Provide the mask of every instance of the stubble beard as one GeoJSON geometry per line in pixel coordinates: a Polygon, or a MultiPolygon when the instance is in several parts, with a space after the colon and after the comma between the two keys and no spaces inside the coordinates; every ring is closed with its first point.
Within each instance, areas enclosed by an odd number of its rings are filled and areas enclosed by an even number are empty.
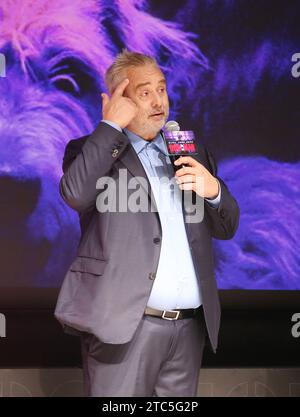
{"type": "MultiPolygon", "coordinates": [[[[162,120],[156,122],[149,119],[149,115],[147,115],[147,117],[144,123],[139,123],[138,129],[139,131],[139,136],[143,137],[146,140],[150,140],[154,139],[163,127],[165,124],[168,117],[168,113],[167,115],[166,112],[162,120]]],[[[139,117],[138,115],[137,118],[139,117]]]]}

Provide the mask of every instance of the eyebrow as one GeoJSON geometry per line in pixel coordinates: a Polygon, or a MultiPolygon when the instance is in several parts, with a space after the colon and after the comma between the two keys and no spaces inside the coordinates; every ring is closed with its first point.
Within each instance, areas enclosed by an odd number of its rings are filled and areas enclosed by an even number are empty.
{"type": "MultiPolygon", "coordinates": [[[[146,83],[141,83],[136,86],[135,89],[135,90],[139,90],[138,89],[147,85],[152,84],[149,82],[144,82],[146,83]]],[[[166,84],[166,80],[165,79],[161,79],[158,83],[160,84],[161,83],[166,84]]]]}

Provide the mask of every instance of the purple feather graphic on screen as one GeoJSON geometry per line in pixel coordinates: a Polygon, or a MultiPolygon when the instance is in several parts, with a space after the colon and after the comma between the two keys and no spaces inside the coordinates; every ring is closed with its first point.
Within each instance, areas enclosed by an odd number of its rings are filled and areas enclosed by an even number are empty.
{"type": "MultiPolygon", "coordinates": [[[[59,194],[58,187],[64,150],[68,141],[90,133],[101,118],[101,93],[104,89],[104,74],[116,54],[124,47],[156,56],[159,63],[166,75],[171,103],[171,119],[185,110],[191,119],[200,125],[203,137],[209,140],[215,134],[224,150],[246,149],[246,135],[250,144],[253,139],[253,119],[260,121],[261,107],[269,109],[269,117],[274,119],[272,104],[285,98],[285,83],[282,88],[282,96],[273,94],[275,84],[288,74],[293,43],[282,42],[282,38],[244,26],[237,29],[227,23],[237,16],[238,1],[187,1],[177,14],[176,21],[164,20],[150,13],[150,2],[142,0],[0,0],[0,52],[5,58],[5,77],[0,77],[0,166],[1,200],[0,247],[2,271],[0,286],[56,286],[60,284],[75,254],[79,238],[78,215],[66,206],[59,194]],[[211,10],[211,21],[206,20],[203,30],[206,40],[184,29],[185,23],[197,20],[201,4],[203,10],[211,10]],[[260,89],[263,85],[272,92],[268,107],[260,89]],[[211,59],[199,49],[199,45],[205,45],[211,59]],[[241,36],[235,37],[231,29],[240,30],[241,36]],[[282,60],[283,50],[287,59],[282,60]]],[[[216,257],[216,271],[219,288],[300,289],[300,261],[297,248],[300,237],[299,200],[299,163],[276,162],[259,156],[247,157],[228,159],[219,164],[219,172],[240,204],[241,210],[240,226],[234,239],[226,242],[215,241],[216,257]]],[[[264,129],[268,128],[268,120],[264,112],[264,129]]],[[[197,33],[202,33],[202,26],[198,26],[197,33]]],[[[269,136],[273,142],[273,135],[268,129],[269,136]]]]}
{"type": "Polygon", "coordinates": [[[296,289],[300,290],[300,254],[299,247],[300,225],[300,163],[285,163],[273,161],[263,157],[244,157],[224,161],[219,166],[219,174],[230,187],[239,204],[241,213],[239,227],[235,236],[232,240],[224,242],[215,240],[214,244],[217,254],[216,271],[219,289],[283,289],[287,290],[296,289]]]}
{"type": "Polygon", "coordinates": [[[79,228],[77,214],[68,208],[59,195],[58,184],[62,173],[61,166],[65,145],[70,140],[90,133],[101,118],[100,95],[104,88],[104,72],[122,46],[162,57],[160,63],[166,71],[174,109],[179,109],[179,95],[197,84],[197,77],[192,75],[194,67],[200,75],[208,67],[207,61],[193,42],[194,36],[182,30],[178,24],[164,21],[144,11],[146,3],[141,1],[52,0],[2,0],[0,6],[0,51],[7,59],[6,77],[0,79],[0,130],[1,144],[0,167],[1,197],[1,225],[0,248],[2,259],[1,286],[27,285],[54,286],[59,285],[75,253],[79,237],[79,228]],[[176,62],[185,55],[185,66],[174,74],[176,62]]]}

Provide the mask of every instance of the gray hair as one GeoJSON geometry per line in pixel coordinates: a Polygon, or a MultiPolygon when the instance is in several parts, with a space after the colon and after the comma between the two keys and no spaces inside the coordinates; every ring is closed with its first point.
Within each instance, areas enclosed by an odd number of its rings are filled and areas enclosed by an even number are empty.
{"type": "Polygon", "coordinates": [[[117,55],[113,63],[107,70],[105,76],[105,83],[108,90],[111,95],[117,86],[127,75],[127,70],[131,67],[137,67],[149,64],[157,66],[159,69],[159,66],[155,58],[141,53],[128,51],[127,49],[123,49],[122,52],[117,55]]]}

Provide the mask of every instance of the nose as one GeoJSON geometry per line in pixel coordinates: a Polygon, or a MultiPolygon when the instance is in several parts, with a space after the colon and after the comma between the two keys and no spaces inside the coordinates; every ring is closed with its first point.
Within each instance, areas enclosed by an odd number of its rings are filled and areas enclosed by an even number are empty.
{"type": "Polygon", "coordinates": [[[37,204],[41,188],[41,182],[39,178],[31,178],[21,179],[3,174],[0,178],[0,204],[1,222],[4,226],[9,224],[24,220],[31,214],[37,204]]]}
{"type": "Polygon", "coordinates": [[[157,92],[153,92],[152,99],[152,106],[155,108],[161,108],[162,106],[163,100],[161,96],[157,92]]]}

